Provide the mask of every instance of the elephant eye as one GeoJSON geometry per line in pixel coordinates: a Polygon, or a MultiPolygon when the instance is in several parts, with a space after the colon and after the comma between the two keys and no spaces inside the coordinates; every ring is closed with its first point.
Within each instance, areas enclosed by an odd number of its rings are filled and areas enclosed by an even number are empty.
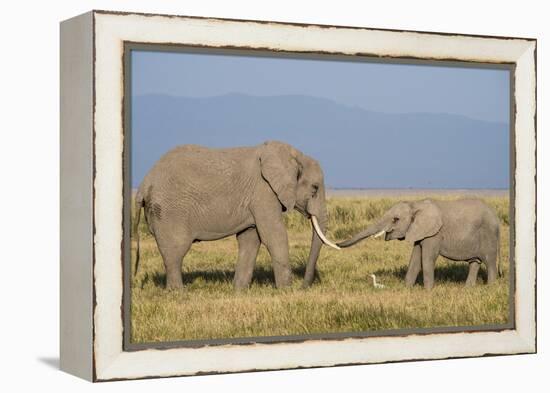
{"type": "Polygon", "coordinates": [[[399,217],[394,217],[393,219],[393,223],[397,223],[399,221],[399,217]]]}
{"type": "Polygon", "coordinates": [[[319,187],[319,185],[315,184],[313,185],[312,186],[312,190],[313,188],[312,195],[313,196],[315,196],[317,194],[319,187]]]}

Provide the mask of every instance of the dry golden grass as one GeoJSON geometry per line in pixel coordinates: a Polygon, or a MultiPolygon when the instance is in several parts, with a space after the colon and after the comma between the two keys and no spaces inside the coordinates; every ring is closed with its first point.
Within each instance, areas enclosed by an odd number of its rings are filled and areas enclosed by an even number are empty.
{"type": "MultiPolygon", "coordinates": [[[[405,287],[404,280],[411,248],[407,242],[375,240],[364,241],[351,248],[339,251],[323,247],[318,264],[319,276],[311,288],[304,290],[300,287],[309,250],[310,223],[294,211],[285,218],[289,232],[291,263],[295,278],[293,286],[286,290],[275,289],[269,255],[262,245],[251,286],[247,291],[234,291],[232,281],[237,253],[237,244],[234,237],[218,241],[195,243],[183,262],[184,290],[164,290],[165,275],[161,258],[153,237],[148,233],[144,224],[140,225],[141,247],[140,270],[133,280],[131,314],[132,326],[131,339],[134,343],[261,336],[295,335],[321,333],[373,331],[387,329],[500,324],[508,322],[509,280],[509,202],[507,197],[484,197],[486,201],[495,208],[501,220],[501,260],[504,276],[491,286],[484,285],[487,271],[482,267],[477,287],[464,288],[469,265],[439,258],[436,265],[436,287],[431,291],[425,291],[419,283],[413,288],[405,287]],[[374,289],[369,276],[373,272],[386,289],[374,289]]],[[[415,198],[386,197],[329,197],[329,236],[334,239],[344,239],[365,226],[398,200],[415,198]]]]}

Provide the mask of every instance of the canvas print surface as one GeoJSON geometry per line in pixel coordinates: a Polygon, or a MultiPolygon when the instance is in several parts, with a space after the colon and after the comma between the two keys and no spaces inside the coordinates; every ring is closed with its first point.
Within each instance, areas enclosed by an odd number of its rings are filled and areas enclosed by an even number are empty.
{"type": "Polygon", "coordinates": [[[281,56],[251,53],[152,50],[147,48],[130,50],[129,95],[130,176],[127,181],[131,191],[131,253],[126,267],[131,277],[129,314],[130,343],[151,344],[193,341],[297,337],[342,334],[380,334],[419,329],[505,327],[512,322],[510,259],[514,206],[510,206],[511,70],[497,66],[469,66],[445,63],[392,63],[356,58],[281,56]]]}

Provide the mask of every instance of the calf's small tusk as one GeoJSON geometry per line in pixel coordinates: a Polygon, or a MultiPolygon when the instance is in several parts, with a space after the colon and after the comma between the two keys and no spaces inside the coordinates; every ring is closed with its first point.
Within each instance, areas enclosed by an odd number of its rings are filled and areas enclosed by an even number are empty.
{"type": "Polygon", "coordinates": [[[374,235],[374,238],[377,238],[385,234],[385,232],[387,231],[383,230],[379,232],[374,235]]]}
{"type": "Polygon", "coordinates": [[[316,216],[312,215],[311,218],[312,223],[317,234],[324,244],[333,248],[340,250],[341,248],[326,238],[321,229],[318,223],[316,216]]]}

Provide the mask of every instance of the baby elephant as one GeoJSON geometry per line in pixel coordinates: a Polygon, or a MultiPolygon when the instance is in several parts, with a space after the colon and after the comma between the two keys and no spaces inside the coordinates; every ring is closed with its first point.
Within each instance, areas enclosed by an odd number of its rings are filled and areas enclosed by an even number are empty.
{"type": "Polygon", "coordinates": [[[401,202],[390,208],[378,221],[348,240],[337,244],[341,247],[348,247],[368,237],[385,235],[385,240],[407,240],[414,244],[406,276],[406,286],[413,286],[421,269],[423,273],[424,287],[430,290],[434,284],[434,267],[436,258],[441,255],[452,260],[469,262],[469,273],[465,285],[475,285],[481,262],[485,263],[488,271],[488,283],[495,281],[497,274],[501,275],[499,263],[499,220],[494,210],[479,199],[467,199],[444,201],[427,199],[422,201],[401,202]]]}

